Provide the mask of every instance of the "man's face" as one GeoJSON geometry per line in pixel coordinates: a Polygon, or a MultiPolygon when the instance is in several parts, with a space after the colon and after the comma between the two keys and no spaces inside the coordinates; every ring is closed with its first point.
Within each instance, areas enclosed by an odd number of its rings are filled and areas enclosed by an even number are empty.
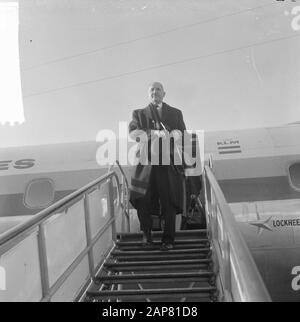
{"type": "Polygon", "coordinates": [[[153,83],[149,88],[148,92],[150,101],[154,104],[159,104],[162,102],[165,95],[165,93],[162,84],[158,83],[153,83]]]}

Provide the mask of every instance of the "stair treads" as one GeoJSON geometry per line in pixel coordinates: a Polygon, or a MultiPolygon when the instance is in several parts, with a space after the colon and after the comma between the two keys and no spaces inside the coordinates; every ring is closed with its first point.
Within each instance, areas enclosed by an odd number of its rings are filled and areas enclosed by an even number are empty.
{"type": "Polygon", "coordinates": [[[134,262],[141,261],[159,261],[164,259],[167,260],[174,260],[195,259],[207,258],[209,253],[205,253],[179,254],[173,254],[166,251],[167,252],[162,252],[159,254],[153,254],[155,255],[147,254],[142,254],[134,256],[129,256],[125,257],[121,256],[112,256],[119,262],[125,262],[123,261],[131,262],[136,261],[134,262]]]}
{"type": "Polygon", "coordinates": [[[116,268],[120,268],[128,266],[145,266],[158,265],[162,265],[162,266],[166,265],[170,266],[174,264],[177,265],[201,264],[209,264],[212,262],[211,259],[189,259],[187,260],[170,260],[150,261],[145,261],[125,262],[113,262],[109,261],[104,264],[104,267],[108,267],[108,268],[112,267],[116,268]]]}
{"type": "Polygon", "coordinates": [[[148,283],[167,282],[185,282],[189,281],[195,282],[200,281],[207,280],[211,279],[215,274],[211,271],[204,271],[202,272],[196,272],[174,273],[159,273],[139,274],[131,275],[133,274],[113,275],[109,275],[96,278],[94,282],[100,283],[111,284],[115,284],[140,283],[144,283],[144,282],[148,283]]]}
{"type": "Polygon", "coordinates": [[[189,249],[191,248],[187,249],[174,249],[162,252],[162,251],[158,249],[154,250],[134,250],[130,251],[122,250],[115,249],[111,254],[111,255],[116,256],[124,256],[124,257],[140,255],[145,254],[153,255],[166,254],[178,254],[176,255],[183,254],[192,254],[196,253],[197,254],[202,253],[206,253],[210,251],[210,248],[195,248],[189,249]]]}
{"type": "MultiPolygon", "coordinates": [[[[174,245],[179,245],[196,244],[205,243],[205,244],[209,243],[208,239],[184,239],[180,240],[175,240],[174,245]]],[[[140,241],[117,241],[116,244],[118,246],[141,246],[142,244],[142,240],[138,240],[140,241]]],[[[161,243],[161,241],[157,240],[158,241],[154,240],[154,245],[160,245],[161,243]]]]}
{"type": "Polygon", "coordinates": [[[152,289],[132,290],[127,290],[105,291],[89,291],[85,294],[89,297],[97,299],[108,299],[112,300],[125,298],[129,298],[136,297],[137,299],[141,299],[141,297],[151,298],[155,298],[167,295],[170,298],[186,297],[192,294],[196,294],[199,296],[203,296],[208,297],[216,292],[217,288],[212,286],[208,286],[209,287],[185,288],[152,289]]]}
{"type": "MultiPolygon", "coordinates": [[[[206,238],[207,236],[207,230],[203,229],[204,230],[184,230],[176,231],[175,235],[175,239],[179,238],[178,239],[187,237],[192,236],[195,238],[206,238]]],[[[135,240],[140,239],[142,238],[142,234],[141,232],[138,232],[134,233],[117,233],[117,237],[118,239],[127,240],[135,240]]],[[[162,237],[163,232],[161,231],[154,231],[153,230],[152,235],[154,239],[157,238],[162,237]]]]}

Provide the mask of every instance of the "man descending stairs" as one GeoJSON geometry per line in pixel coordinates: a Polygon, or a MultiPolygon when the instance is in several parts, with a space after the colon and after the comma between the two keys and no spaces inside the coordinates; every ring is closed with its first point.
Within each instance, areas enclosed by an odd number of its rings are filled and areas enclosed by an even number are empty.
{"type": "Polygon", "coordinates": [[[153,232],[154,241],[153,247],[146,249],[142,247],[142,235],[138,233],[127,233],[119,234],[116,244],[93,283],[86,292],[85,301],[122,301],[126,302],[135,301],[147,302],[154,301],[166,302],[169,301],[182,302],[187,301],[191,302],[214,301],[218,301],[218,294],[210,246],[206,230],[193,230],[189,231],[177,231],[173,250],[163,251],[160,248],[161,232],[153,232]]]}

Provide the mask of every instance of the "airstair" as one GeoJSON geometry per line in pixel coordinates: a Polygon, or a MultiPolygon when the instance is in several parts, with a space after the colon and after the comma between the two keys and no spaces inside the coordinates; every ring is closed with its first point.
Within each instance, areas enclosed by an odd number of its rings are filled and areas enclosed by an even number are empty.
{"type": "Polygon", "coordinates": [[[176,235],[174,249],[167,251],[160,250],[160,244],[161,232],[154,232],[154,244],[152,248],[146,250],[142,248],[142,235],[135,233],[127,233],[119,234],[116,244],[90,288],[86,293],[85,301],[140,301],[144,302],[157,301],[167,302],[172,301],[180,302],[187,301],[217,301],[218,297],[218,290],[216,286],[215,274],[213,270],[213,262],[211,256],[210,243],[208,239],[206,230],[192,230],[190,231],[178,231],[176,235]]]}
{"type": "Polygon", "coordinates": [[[128,198],[128,183],[120,166],[120,174],[112,171],[47,208],[36,215],[0,235],[0,267],[5,274],[5,289],[0,290],[0,301],[78,301],[99,302],[162,301],[186,302],[219,301],[231,302],[270,301],[270,297],[245,241],[238,228],[233,215],[215,178],[210,164],[206,165],[202,176],[205,198],[205,206],[207,229],[177,231],[174,249],[166,251],[160,250],[161,231],[154,232],[154,246],[149,249],[144,249],[141,242],[142,238],[140,233],[130,231],[130,216],[128,198]]]}

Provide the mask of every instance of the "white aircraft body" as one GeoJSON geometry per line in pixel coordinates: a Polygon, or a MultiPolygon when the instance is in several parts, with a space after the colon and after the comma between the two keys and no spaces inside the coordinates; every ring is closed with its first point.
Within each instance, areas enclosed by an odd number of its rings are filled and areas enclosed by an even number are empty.
{"type": "Polygon", "coordinates": [[[278,127],[209,133],[206,137],[205,143],[206,153],[211,153],[213,157],[213,170],[227,201],[230,205],[241,230],[273,300],[278,301],[300,301],[300,261],[299,257],[300,245],[300,124],[292,124],[287,126],[278,127]]]}

